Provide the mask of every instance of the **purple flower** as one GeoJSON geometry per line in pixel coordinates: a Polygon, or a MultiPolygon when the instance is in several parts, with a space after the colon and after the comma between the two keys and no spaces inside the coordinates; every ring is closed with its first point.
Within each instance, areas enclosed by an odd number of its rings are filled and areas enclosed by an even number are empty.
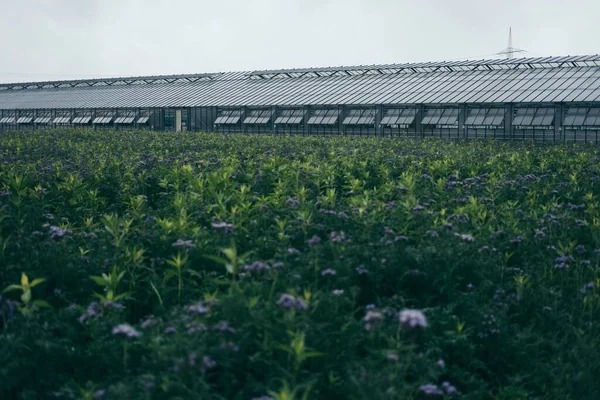
{"type": "Polygon", "coordinates": [[[130,338],[139,338],[141,335],[141,333],[137,331],[130,325],[126,323],[118,325],[117,326],[113,328],[112,333],[113,335],[122,336],[130,338]]]}
{"type": "Polygon", "coordinates": [[[447,395],[452,395],[457,393],[457,389],[447,381],[444,381],[442,384],[442,388],[443,388],[447,395]]]}
{"type": "Polygon", "coordinates": [[[164,332],[167,335],[171,335],[176,333],[176,328],[172,327],[167,327],[164,332]]]}
{"type": "Polygon", "coordinates": [[[337,232],[334,231],[330,233],[330,241],[334,243],[341,243],[345,241],[345,235],[343,231],[337,232]]]}
{"type": "Polygon", "coordinates": [[[292,255],[296,255],[300,253],[300,251],[298,249],[294,248],[288,248],[287,250],[288,254],[292,255]]]}
{"type": "Polygon", "coordinates": [[[367,331],[371,331],[383,321],[383,315],[381,312],[368,310],[363,319],[365,323],[365,328],[367,331]]]}
{"type": "Polygon", "coordinates": [[[299,311],[307,310],[308,306],[304,301],[286,293],[280,297],[277,303],[280,306],[285,309],[295,309],[299,311]]]}
{"type": "Polygon", "coordinates": [[[246,271],[251,273],[255,272],[259,272],[268,271],[271,267],[266,263],[262,261],[256,261],[251,264],[246,265],[242,268],[246,271]]]}
{"type": "Polygon", "coordinates": [[[455,236],[466,242],[473,242],[474,240],[473,236],[466,234],[455,233],[454,236],[455,236]]]}
{"type": "Polygon", "coordinates": [[[376,308],[376,305],[374,304],[369,304],[365,306],[366,310],[372,310],[376,308]]]}
{"type": "Polygon", "coordinates": [[[412,309],[405,309],[399,313],[399,317],[400,323],[403,327],[408,328],[426,328],[428,325],[427,320],[425,316],[421,311],[412,309]]]}
{"type": "Polygon", "coordinates": [[[439,359],[436,363],[436,364],[439,368],[444,369],[445,367],[445,363],[443,359],[439,359]]]}
{"type": "Polygon", "coordinates": [[[584,296],[588,294],[589,292],[594,290],[595,289],[595,285],[594,282],[589,282],[585,284],[581,290],[581,292],[584,296]]]}
{"type": "Polygon", "coordinates": [[[519,236],[516,237],[510,240],[511,244],[515,245],[519,245],[521,242],[525,240],[525,238],[524,237],[519,235],[519,236]]]}
{"type": "Polygon", "coordinates": [[[536,231],[535,236],[536,239],[540,239],[545,237],[546,236],[544,232],[544,231],[539,230],[541,231],[536,231]]]}
{"type": "Polygon", "coordinates": [[[199,332],[207,331],[207,327],[203,324],[194,322],[186,325],[188,335],[193,335],[199,332]]]}
{"type": "Polygon", "coordinates": [[[307,241],[307,244],[312,247],[316,245],[321,242],[321,238],[319,236],[315,235],[312,238],[307,241]]]}
{"type": "Polygon", "coordinates": [[[185,310],[192,313],[199,314],[201,315],[206,314],[210,311],[205,305],[202,301],[198,303],[186,306],[185,310]]]}
{"type": "Polygon", "coordinates": [[[362,265],[360,265],[357,269],[356,267],[356,272],[360,275],[364,275],[368,274],[369,271],[362,265]]]}
{"type": "Polygon", "coordinates": [[[276,269],[280,269],[284,267],[284,263],[280,261],[276,261],[278,262],[274,262],[272,266],[276,269]]]}
{"type": "Polygon", "coordinates": [[[100,389],[102,390],[97,390],[93,395],[93,399],[100,399],[104,398],[105,394],[106,394],[106,390],[100,389]]]}
{"type": "Polygon", "coordinates": [[[560,257],[556,257],[554,267],[557,269],[565,269],[569,268],[569,263],[575,260],[574,259],[574,258],[570,256],[558,256],[560,257]]]}
{"type": "Polygon", "coordinates": [[[17,303],[9,299],[5,299],[0,294],[0,315],[6,322],[11,321],[14,317],[17,303]]]}
{"type": "Polygon", "coordinates": [[[399,359],[398,355],[396,353],[392,352],[388,352],[386,356],[386,359],[389,361],[393,362],[397,362],[399,359]]]}
{"type": "Polygon", "coordinates": [[[143,320],[140,325],[142,329],[146,330],[147,329],[154,325],[156,321],[155,322],[154,316],[150,315],[143,320]]]}
{"type": "Polygon", "coordinates": [[[49,229],[49,234],[51,238],[58,239],[62,238],[62,237],[70,235],[72,231],[68,229],[63,229],[59,227],[55,226],[50,226],[49,229]]]}
{"type": "Polygon", "coordinates": [[[419,389],[424,395],[429,396],[443,396],[444,394],[442,390],[437,387],[439,386],[432,384],[424,384],[426,385],[422,385],[419,389]]]}
{"type": "Polygon", "coordinates": [[[233,334],[237,333],[236,332],[236,330],[230,326],[228,322],[226,321],[221,321],[212,327],[214,328],[212,329],[222,332],[227,332],[233,334]]]}
{"type": "Polygon", "coordinates": [[[333,269],[329,268],[323,271],[322,271],[321,275],[324,276],[334,276],[336,275],[336,271],[333,269]]]}
{"type": "Polygon", "coordinates": [[[239,346],[232,342],[221,343],[217,348],[220,350],[228,350],[234,352],[238,352],[239,350],[239,346]]]}
{"type": "Polygon", "coordinates": [[[231,233],[233,230],[233,225],[225,222],[214,222],[211,224],[213,228],[218,230],[222,230],[226,233],[231,233]]]}
{"type": "Polygon", "coordinates": [[[332,291],[333,295],[338,296],[342,296],[344,294],[344,290],[338,289],[332,291]]]}
{"type": "Polygon", "coordinates": [[[179,239],[171,245],[175,248],[177,249],[184,250],[191,249],[196,247],[192,240],[185,240],[179,239]]]}
{"type": "Polygon", "coordinates": [[[202,362],[202,369],[205,370],[211,369],[215,367],[216,365],[216,361],[214,361],[211,357],[207,356],[204,356],[202,362]]]}
{"type": "Polygon", "coordinates": [[[81,315],[79,319],[80,323],[82,323],[91,318],[99,318],[103,317],[105,311],[110,309],[121,310],[125,307],[120,303],[110,301],[105,302],[91,302],[85,312],[81,315]]]}

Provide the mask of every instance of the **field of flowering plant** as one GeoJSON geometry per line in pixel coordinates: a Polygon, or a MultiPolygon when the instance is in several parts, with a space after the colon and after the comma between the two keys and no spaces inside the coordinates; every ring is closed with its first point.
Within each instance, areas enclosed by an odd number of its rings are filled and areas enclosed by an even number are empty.
{"type": "Polygon", "coordinates": [[[54,130],[3,132],[0,141],[0,394],[2,399],[526,399],[594,399],[600,392],[600,157],[597,147],[518,143],[262,136],[54,130]]]}

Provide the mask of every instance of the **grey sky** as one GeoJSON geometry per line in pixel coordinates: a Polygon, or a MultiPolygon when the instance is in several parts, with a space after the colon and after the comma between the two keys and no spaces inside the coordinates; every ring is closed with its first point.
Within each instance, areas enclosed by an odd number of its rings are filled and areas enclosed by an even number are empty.
{"type": "Polygon", "coordinates": [[[203,72],[423,61],[490,57],[507,46],[508,26],[513,25],[514,46],[528,50],[527,56],[598,54],[600,1],[596,0],[306,0],[65,0],[0,0],[0,38],[0,82],[203,72]]]}

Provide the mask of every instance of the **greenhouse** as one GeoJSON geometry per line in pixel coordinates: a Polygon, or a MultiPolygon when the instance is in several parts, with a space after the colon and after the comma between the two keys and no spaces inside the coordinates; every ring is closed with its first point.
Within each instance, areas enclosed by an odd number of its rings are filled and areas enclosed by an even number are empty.
{"type": "Polygon", "coordinates": [[[210,131],[228,133],[253,133],[433,137],[456,139],[467,138],[490,138],[506,140],[533,140],[597,142],[600,129],[600,55],[585,56],[437,62],[199,74],[0,84],[0,130],[29,129],[70,126],[94,129],[145,129],[175,131],[210,131]]]}

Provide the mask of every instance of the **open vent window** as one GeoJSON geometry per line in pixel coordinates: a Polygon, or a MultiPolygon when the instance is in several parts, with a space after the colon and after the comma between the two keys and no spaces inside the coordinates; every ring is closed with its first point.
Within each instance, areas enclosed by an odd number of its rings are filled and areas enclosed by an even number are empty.
{"type": "Polygon", "coordinates": [[[416,117],[417,109],[388,109],[385,113],[380,123],[382,125],[391,126],[389,125],[407,126],[411,125],[414,121],[416,117]]]}
{"type": "Polygon", "coordinates": [[[425,114],[422,120],[422,124],[425,125],[451,126],[458,125],[458,120],[459,110],[447,108],[448,109],[436,108],[425,110],[425,114]]]}
{"type": "Polygon", "coordinates": [[[150,114],[146,113],[142,113],[137,119],[136,123],[141,125],[148,124],[150,120],[150,114]]]}
{"type": "Polygon", "coordinates": [[[92,122],[94,124],[104,125],[109,124],[113,121],[113,116],[109,114],[103,114],[105,115],[100,115],[95,117],[92,122]]]}
{"type": "Polygon", "coordinates": [[[375,122],[375,110],[371,109],[350,109],[347,115],[344,119],[342,123],[344,125],[373,125],[375,122]]]}
{"type": "Polygon", "coordinates": [[[1,118],[0,119],[0,124],[13,124],[16,122],[16,118],[13,116],[6,116],[1,118]]]}
{"type": "Polygon", "coordinates": [[[72,120],[72,124],[81,125],[89,124],[92,119],[92,117],[90,116],[78,116],[80,117],[76,117],[72,120]]]}
{"type": "Polygon", "coordinates": [[[121,116],[117,117],[114,121],[114,124],[133,124],[135,121],[135,114],[132,113],[125,116],[121,116]]]}
{"type": "Polygon", "coordinates": [[[278,117],[275,119],[274,123],[277,124],[298,125],[302,123],[304,118],[304,110],[281,110],[278,117]]]}
{"type": "Polygon", "coordinates": [[[244,119],[243,124],[250,125],[263,125],[268,124],[271,119],[271,110],[255,110],[250,112],[248,116],[244,119]]]}
{"type": "Polygon", "coordinates": [[[495,127],[502,126],[505,116],[504,109],[496,108],[479,108],[470,110],[468,115],[465,121],[465,126],[484,126],[486,127],[491,126],[495,127]]]}
{"type": "Polygon", "coordinates": [[[568,109],[563,121],[563,126],[576,128],[579,127],[595,127],[600,126],[600,108],[581,108],[576,107],[568,109]]]}
{"type": "Polygon", "coordinates": [[[221,125],[236,125],[240,120],[243,113],[239,110],[222,110],[218,115],[217,119],[214,122],[214,124],[221,125]]]}
{"type": "Polygon", "coordinates": [[[54,118],[53,123],[56,124],[68,124],[71,122],[71,118],[68,116],[58,116],[54,118]]]}
{"type": "Polygon", "coordinates": [[[326,110],[320,109],[322,110],[314,110],[311,115],[307,123],[309,125],[334,125],[337,123],[339,116],[339,110],[326,110]]]}
{"type": "Polygon", "coordinates": [[[36,124],[50,124],[52,121],[51,113],[49,112],[38,112],[33,122],[36,124]]]}
{"type": "Polygon", "coordinates": [[[31,116],[22,116],[18,118],[16,122],[18,124],[31,124],[33,121],[33,117],[31,116]]]}
{"type": "Polygon", "coordinates": [[[554,108],[519,108],[516,113],[512,123],[513,126],[522,127],[545,127],[547,128],[552,126],[554,121],[554,108]]]}

